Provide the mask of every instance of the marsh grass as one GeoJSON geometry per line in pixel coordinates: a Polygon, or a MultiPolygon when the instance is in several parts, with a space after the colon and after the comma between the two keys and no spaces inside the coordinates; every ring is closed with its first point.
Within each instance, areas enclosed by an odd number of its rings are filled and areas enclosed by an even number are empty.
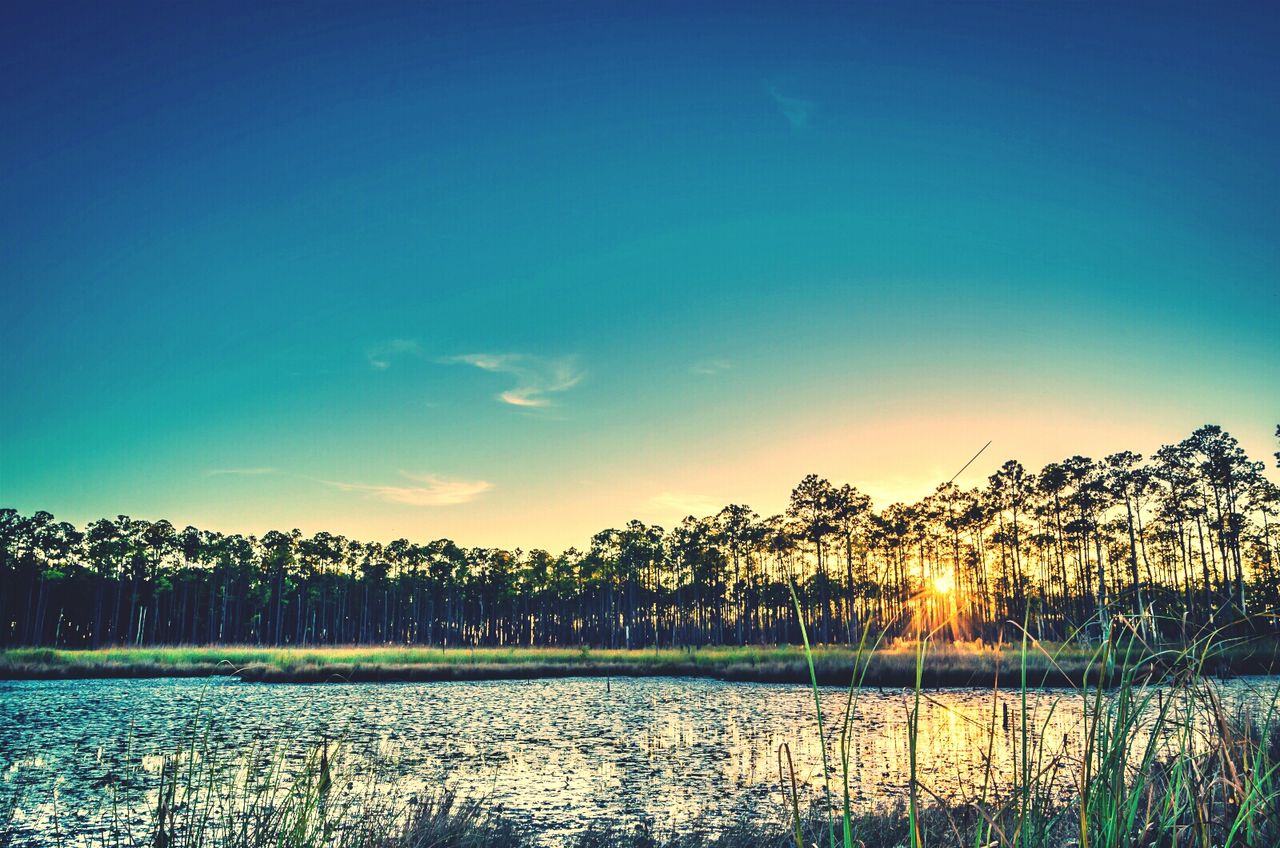
{"type": "MultiPolygon", "coordinates": [[[[55,827],[53,833],[30,844],[97,846],[101,848],[367,848],[427,848],[433,846],[492,848],[521,844],[525,838],[513,823],[490,814],[479,799],[464,800],[446,789],[414,793],[364,758],[347,759],[341,743],[325,741],[296,756],[287,745],[257,745],[232,757],[212,743],[209,722],[190,734],[185,746],[162,756],[157,775],[141,774],[140,757],[109,786],[99,825],[92,833],[73,835],[55,827]]],[[[11,821],[7,831],[0,823],[0,845],[22,844],[11,821]]]]}
{"type": "MultiPolygon", "coordinates": [[[[685,676],[749,682],[796,683],[848,686],[851,669],[857,667],[860,685],[867,686],[947,686],[1016,686],[1019,678],[999,672],[1023,664],[1031,686],[1082,686],[1098,675],[1112,683],[1118,670],[1131,669],[1140,676],[1163,676],[1177,657],[1168,650],[1139,646],[1105,665],[1098,663],[1096,649],[1071,643],[1037,643],[1034,651],[1022,651],[1015,645],[929,641],[927,665],[918,663],[919,639],[886,642],[878,636],[873,645],[844,646],[706,647],[695,649],[487,648],[351,647],[325,648],[263,648],[239,646],[99,649],[95,650],[16,649],[0,652],[0,678],[61,679],[113,677],[190,677],[226,675],[257,682],[366,682],[545,678],[575,676],[685,676]]],[[[1270,638],[1219,645],[1197,668],[1203,672],[1245,674],[1280,671],[1280,644],[1270,638]]],[[[1197,651],[1198,642],[1192,641],[1183,650],[1197,651]]]]}
{"type": "MultiPolygon", "coordinates": [[[[1056,752],[1044,739],[1056,702],[1041,716],[1029,707],[1029,695],[1050,681],[1074,675],[1060,673],[1064,658],[1079,662],[1062,647],[1038,644],[1023,627],[1012,670],[1018,690],[1013,777],[1003,787],[993,780],[991,746],[984,757],[987,765],[979,796],[967,804],[938,798],[921,779],[917,764],[920,705],[928,697],[924,684],[934,633],[921,633],[915,644],[916,676],[908,718],[909,788],[905,816],[907,847],[922,848],[927,844],[980,848],[1043,848],[1066,845],[1082,848],[1146,848],[1150,846],[1280,846],[1280,731],[1275,694],[1260,715],[1246,710],[1232,713],[1225,707],[1207,671],[1224,666],[1233,646],[1216,631],[1173,649],[1151,644],[1144,634],[1154,629],[1120,619],[1104,643],[1089,653],[1078,686],[1068,695],[1083,700],[1083,756],[1073,761],[1065,744],[1056,752]],[[1064,776],[1074,780],[1075,797],[1065,797],[1060,789],[1064,776]]],[[[833,774],[824,753],[822,778],[826,797],[825,836],[830,848],[897,844],[885,832],[873,843],[858,835],[867,820],[851,813],[847,738],[855,715],[854,706],[866,682],[865,665],[879,653],[864,634],[856,655],[840,732],[841,769],[833,774]],[[831,803],[831,780],[839,780],[844,803],[831,803]]],[[[992,711],[987,739],[995,746],[1000,664],[1010,656],[1000,649],[993,651],[992,711]]],[[[819,736],[826,738],[814,656],[802,625],[819,736]]],[[[792,819],[799,822],[798,798],[792,778],[792,819]]],[[[793,829],[796,848],[807,845],[798,823],[793,829]]],[[[797,614],[801,605],[793,589],[797,614]]]]}
{"type": "MultiPolygon", "coordinates": [[[[747,667],[767,675],[798,662],[814,695],[815,727],[822,753],[820,798],[801,793],[787,745],[776,751],[782,802],[775,815],[760,810],[739,819],[700,822],[665,832],[644,823],[595,824],[561,844],[586,848],[684,848],[766,846],[846,848],[1051,848],[1161,848],[1280,845],[1280,737],[1275,700],[1253,709],[1224,704],[1208,672],[1221,669],[1241,646],[1213,632],[1175,648],[1148,640],[1141,626],[1119,618],[1104,644],[1091,648],[1037,643],[1024,628],[1014,645],[954,647],[921,632],[912,642],[889,645],[865,632],[852,649],[813,647],[804,629],[801,649],[714,649],[676,653],[682,666],[726,675],[747,667]],[[990,666],[991,707],[986,726],[983,776],[972,797],[938,797],[923,778],[918,759],[921,709],[930,699],[931,667],[973,666],[975,653],[990,666]],[[854,808],[851,778],[860,697],[888,668],[911,677],[907,701],[908,793],[899,805],[870,812],[854,808]],[[1075,744],[1047,739],[1054,710],[1073,698],[1084,714],[1075,744]],[[841,715],[824,714],[820,687],[838,675],[846,688],[841,715]],[[1013,775],[996,777],[996,746],[1013,745],[1013,775]],[[1063,678],[1080,681],[1048,700],[1031,696],[1063,678]],[[1017,688],[1010,713],[1001,687],[1017,688]]],[[[261,746],[231,758],[193,723],[188,744],[164,757],[156,775],[126,775],[112,791],[99,835],[86,844],[108,848],[312,848],[396,848],[517,846],[547,844],[525,826],[476,799],[462,799],[439,787],[414,794],[366,763],[347,760],[339,743],[324,742],[300,755],[261,746]]],[[[439,652],[351,649],[335,652],[249,651],[234,655],[235,661],[251,658],[266,668],[343,667],[353,674],[367,663],[405,662],[454,669],[460,677],[477,668],[551,667],[582,674],[583,662],[597,670],[669,668],[674,658],[661,652],[623,652],[498,650],[439,652]]],[[[147,663],[234,663],[228,649],[171,649],[149,652],[147,663]]],[[[4,813],[12,820],[13,801],[0,799],[0,845],[21,845],[4,813]]],[[[136,656],[100,651],[102,663],[131,662],[136,656]]],[[[57,826],[49,844],[70,844],[57,826]]]]}

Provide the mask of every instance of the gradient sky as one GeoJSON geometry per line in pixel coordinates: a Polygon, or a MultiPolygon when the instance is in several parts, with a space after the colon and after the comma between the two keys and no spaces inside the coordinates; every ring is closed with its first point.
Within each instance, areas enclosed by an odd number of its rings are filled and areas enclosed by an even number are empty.
{"type": "Polygon", "coordinates": [[[3,287],[0,504],[80,522],[119,513],[228,531],[327,530],[371,539],[452,537],[465,544],[563,548],[634,517],[666,524],[737,501],[774,513],[806,472],[854,483],[882,502],[926,495],[989,439],[995,443],[958,482],[976,485],[1009,456],[1035,467],[1074,453],[1149,452],[1209,421],[1231,429],[1255,458],[1270,458],[1280,403],[1280,19],[1267,4],[1129,5],[968,4],[871,6],[516,4],[7,4],[0,11],[0,283],[3,287]]]}

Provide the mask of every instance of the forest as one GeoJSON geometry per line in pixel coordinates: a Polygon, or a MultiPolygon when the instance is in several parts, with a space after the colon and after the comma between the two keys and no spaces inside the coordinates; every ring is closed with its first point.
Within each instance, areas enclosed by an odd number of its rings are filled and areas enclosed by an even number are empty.
{"type": "Polygon", "coordinates": [[[365,542],[326,532],[273,530],[257,537],[119,516],[76,527],[47,513],[0,509],[0,645],[83,647],[172,644],[513,646],[576,645],[637,648],[726,644],[779,644],[799,641],[797,605],[820,643],[853,641],[866,632],[901,635],[926,626],[943,638],[992,640],[1019,626],[1041,639],[1100,639],[1119,617],[1155,636],[1184,639],[1207,628],[1273,632],[1280,626],[1280,572],[1278,568],[1280,489],[1227,431],[1209,424],[1147,458],[1126,450],[1097,460],[1075,455],[1032,472],[1014,459],[1004,463],[980,486],[966,490],[948,482],[917,503],[876,507],[857,488],[809,474],[794,487],[784,514],[762,517],[746,505],[730,504],[712,516],[688,517],[670,529],[635,521],[596,533],[585,547],[559,553],[460,546],[449,540],[365,542]]]}

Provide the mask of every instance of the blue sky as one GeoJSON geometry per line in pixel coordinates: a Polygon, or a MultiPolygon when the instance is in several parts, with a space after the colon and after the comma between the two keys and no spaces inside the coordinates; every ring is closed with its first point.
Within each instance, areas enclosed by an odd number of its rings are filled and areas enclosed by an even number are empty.
{"type": "Polygon", "coordinates": [[[896,4],[873,5],[677,4],[656,7],[446,4],[404,5],[6,4],[1,28],[0,271],[5,307],[0,503],[80,521],[118,512],[228,530],[328,529],[368,538],[453,536],[463,543],[563,547],[632,517],[662,522],[733,500],[777,512],[794,482],[810,471],[853,482],[882,501],[923,495],[990,438],[995,444],[964,482],[977,483],[1007,456],[1035,465],[1073,453],[1148,452],[1208,421],[1230,428],[1256,457],[1269,456],[1280,407],[1280,172],[1274,161],[1280,130],[1280,22],[1264,5],[896,4]]]}

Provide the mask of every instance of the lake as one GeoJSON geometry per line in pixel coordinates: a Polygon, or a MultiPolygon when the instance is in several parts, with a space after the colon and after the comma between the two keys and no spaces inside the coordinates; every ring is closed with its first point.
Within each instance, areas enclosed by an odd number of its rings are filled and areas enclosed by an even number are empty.
{"type": "MultiPolygon", "coordinates": [[[[666,678],[311,685],[264,685],[217,679],[0,681],[0,792],[17,797],[15,817],[19,845],[45,843],[56,830],[71,844],[87,844],[101,828],[111,786],[129,783],[135,802],[128,816],[141,824],[165,755],[179,751],[195,732],[217,751],[278,750],[286,762],[297,763],[325,739],[338,741],[346,761],[377,791],[407,796],[443,786],[501,809],[554,839],[596,820],[613,823],[645,820],[676,828],[706,816],[776,815],[785,795],[779,777],[779,746],[789,745],[799,781],[813,794],[822,790],[822,770],[812,691],[804,687],[666,678]]],[[[1021,695],[1014,691],[948,689],[925,691],[920,707],[918,773],[929,793],[951,800],[975,796],[989,774],[996,785],[1011,778],[1019,762],[1021,695]]],[[[860,810],[892,805],[905,797],[909,780],[908,720],[915,693],[906,689],[860,692],[850,727],[850,789],[860,810]]],[[[1028,728],[1043,763],[1060,762],[1063,792],[1080,754],[1086,698],[1065,689],[1028,695],[1028,728]]],[[[1215,684],[1230,709],[1266,710],[1280,685],[1276,678],[1242,678],[1215,684]]],[[[837,688],[821,693],[832,768],[839,768],[839,739],[847,694],[837,688]]]]}

